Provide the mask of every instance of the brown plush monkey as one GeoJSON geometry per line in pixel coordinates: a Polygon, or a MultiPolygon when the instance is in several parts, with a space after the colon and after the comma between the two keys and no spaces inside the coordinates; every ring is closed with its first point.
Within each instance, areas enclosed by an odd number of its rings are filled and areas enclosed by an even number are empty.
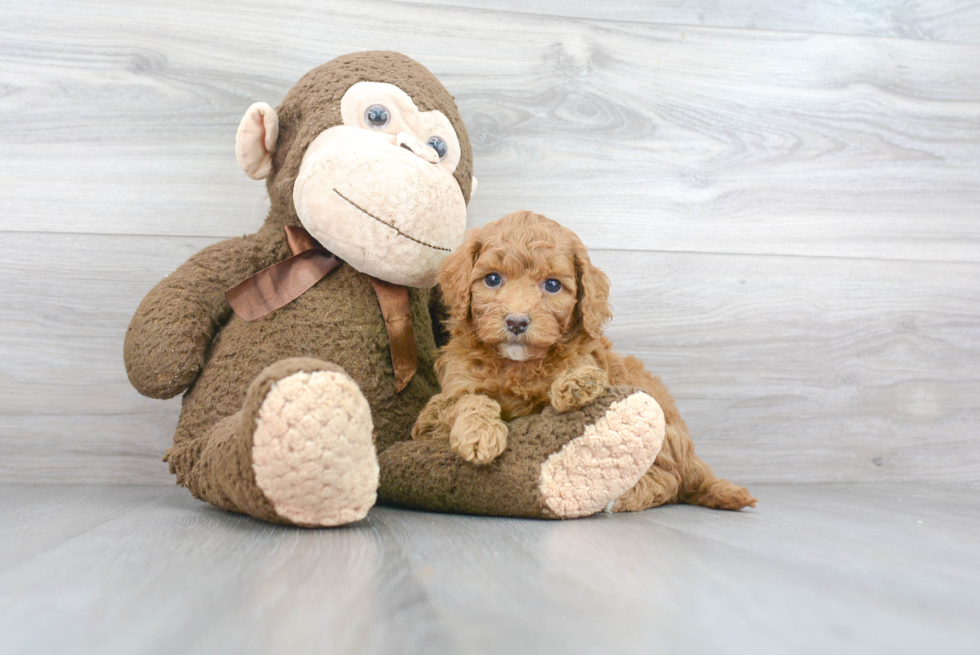
{"type": "Polygon", "coordinates": [[[221,242],[200,251],[148,293],[133,318],[124,343],[126,367],[132,384],[144,395],[164,399],[186,391],[174,441],[165,458],[179,483],[206,502],[268,521],[309,526],[342,524],[362,518],[378,498],[422,508],[488,514],[560,518],[586,515],[604,508],[632,486],[656,457],[663,434],[663,412],[652,398],[631,388],[615,388],[582,410],[559,415],[549,412],[511,424],[511,447],[490,466],[476,467],[455,457],[443,443],[410,441],[411,428],[422,407],[438,389],[433,363],[439,307],[430,290],[440,263],[462,241],[468,199],[475,185],[469,139],[452,97],[428,70],[405,56],[389,52],[367,52],[340,57],[309,72],[290,90],[277,110],[260,102],[249,108],[237,132],[236,155],[246,174],[266,181],[272,208],[258,233],[221,242]]]}

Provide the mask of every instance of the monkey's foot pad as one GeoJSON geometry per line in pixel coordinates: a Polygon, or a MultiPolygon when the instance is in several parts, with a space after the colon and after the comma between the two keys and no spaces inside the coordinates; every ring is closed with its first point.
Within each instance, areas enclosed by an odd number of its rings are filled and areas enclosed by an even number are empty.
{"type": "Polygon", "coordinates": [[[363,519],[375,503],[379,474],[372,437],[373,428],[369,406],[356,384],[344,373],[332,371],[300,371],[275,382],[260,406],[253,435],[252,459],[256,482],[279,516],[295,524],[306,526],[335,526],[363,519]]]}
{"type": "Polygon", "coordinates": [[[539,489],[547,509],[559,518],[574,518],[593,514],[607,507],[632,487],[653,464],[661,448],[665,432],[665,421],[662,409],[652,397],[642,392],[636,392],[610,406],[605,415],[595,423],[585,428],[584,434],[568,443],[544,462],[541,469],[539,489]]]}

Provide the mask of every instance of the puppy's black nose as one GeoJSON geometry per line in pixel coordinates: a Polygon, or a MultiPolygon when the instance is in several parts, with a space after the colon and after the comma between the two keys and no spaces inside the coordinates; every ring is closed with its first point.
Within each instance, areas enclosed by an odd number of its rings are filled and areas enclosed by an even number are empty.
{"type": "Polygon", "coordinates": [[[520,335],[526,331],[530,323],[530,319],[527,315],[509,314],[505,318],[505,322],[509,331],[516,335],[520,335]]]}

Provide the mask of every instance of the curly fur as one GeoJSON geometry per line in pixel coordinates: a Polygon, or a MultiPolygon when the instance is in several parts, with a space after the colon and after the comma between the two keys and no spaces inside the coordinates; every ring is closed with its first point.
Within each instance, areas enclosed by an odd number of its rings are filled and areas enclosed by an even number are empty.
{"type": "Polygon", "coordinates": [[[463,245],[445,261],[438,281],[449,310],[450,342],[442,348],[436,367],[442,389],[426,406],[412,431],[415,439],[448,438],[455,453],[477,464],[486,464],[506,447],[506,424],[501,421],[537,413],[550,404],[560,413],[584,406],[603,393],[608,385],[634,385],[658,400],[665,414],[666,430],[663,448],[648,473],[613,506],[615,511],[634,511],[678,501],[733,511],[756,503],[747,490],[715,476],[708,465],[696,456],[688,431],[665,384],[645,370],[639,359],[617,355],[602,329],[611,318],[608,277],[591,263],[585,247],[573,232],[544,216],[521,210],[469,233],[463,245]],[[526,331],[518,335],[508,331],[506,320],[514,315],[530,319],[526,331]],[[500,275],[503,283],[493,288],[484,281],[490,272],[500,275]],[[553,293],[544,287],[545,280],[558,280],[562,289],[553,293]]]}

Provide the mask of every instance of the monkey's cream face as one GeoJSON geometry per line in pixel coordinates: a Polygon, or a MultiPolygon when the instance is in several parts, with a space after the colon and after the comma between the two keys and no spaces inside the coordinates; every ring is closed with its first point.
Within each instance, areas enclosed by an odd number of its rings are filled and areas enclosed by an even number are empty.
{"type": "Polygon", "coordinates": [[[458,139],[448,119],[439,111],[420,112],[407,94],[392,84],[361,82],[349,88],[341,100],[343,123],[319,134],[305,152],[293,192],[294,207],[304,227],[329,250],[361,272],[398,284],[417,287],[433,286],[440,262],[461,244],[466,221],[466,202],[453,174],[461,156],[458,139]]]}

